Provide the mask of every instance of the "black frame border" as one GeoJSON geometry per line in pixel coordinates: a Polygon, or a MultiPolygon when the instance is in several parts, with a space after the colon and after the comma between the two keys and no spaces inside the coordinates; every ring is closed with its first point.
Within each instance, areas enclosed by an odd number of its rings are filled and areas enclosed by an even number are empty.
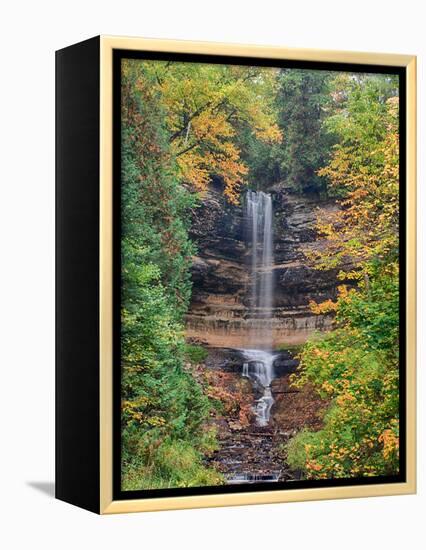
{"type": "Polygon", "coordinates": [[[402,483],[407,481],[407,369],[406,358],[407,302],[406,298],[407,288],[407,218],[406,214],[407,200],[407,71],[406,67],[352,63],[308,61],[206,54],[193,54],[170,52],[157,52],[138,50],[113,49],[113,248],[113,457],[113,500],[147,499],[152,498],[264,492],[272,492],[285,490],[339,487],[402,483]],[[400,252],[399,308],[400,313],[399,392],[400,452],[400,471],[398,475],[318,480],[304,480],[285,482],[161,489],[125,491],[121,489],[121,325],[120,317],[121,282],[121,63],[123,59],[158,60],[177,62],[242,65],[281,68],[310,69],[345,72],[379,74],[390,74],[399,76],[399,158],[400,222],[399,226],[400,252]]]}

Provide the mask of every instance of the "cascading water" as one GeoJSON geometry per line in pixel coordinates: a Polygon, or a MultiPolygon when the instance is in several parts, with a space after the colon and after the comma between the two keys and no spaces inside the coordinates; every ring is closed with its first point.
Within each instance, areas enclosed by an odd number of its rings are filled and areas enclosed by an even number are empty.
{"type": "Polygon", "coordinates": [[[257,398],[253,407],[257,429],[251,426],[246,430],[235,432],[232,446],[228,450],[226,461],[228,469],[227,484],[235,484],[277,482],[281,477],[281,459],[276,458],[274,448],[274,431],[268,428],[271,410],[274,403],[271,387],[271,383],[275,377],[274,364],[277,353],[273,353],[273,300],[274,292],[273,219],[272,200],[269,194],[262,192],[247,191],[244,211],[246,224],[247,248],[250,260],[250,277],[248,291],[249,306],[248,335],[245,348],[239,350],[242,360],[242,375],[250,379],[257,398]]]}
{"type": "Polygon", "coordinates": [[[245,361],[243,365],[243,376],[247,377],[262,389],[263,395],[256,403],[255,410],[257,425],[263,427],[268,425],[271,409],[274,402],[270,385],[274,377],[273,364],[274,358],[274,354],[265,350],[249,349],[242,350],[245,361]]]}
{"type": "Polygon", "coordinates": [[[245,361],[243,367],[243,375],[251,379],[253,383],[261,387],[264,395],[257,401],[255,409],[257,425],[263,427],[268,425],[272,406],[274,402],[270,386],[274,376],[273,364],[274,358],[272,351],[272,331],[273,283],[273,227],[272,222],[273,216],[271,195],[263,192],[248,191],[246,197],[245,214],[250,242],[251,262],[250,282],[251,286],[251,301],[250,306],[252,321],[250,332],[250,348],[241,350],[245,361]],[[259,349],[250,349],[256,345],[259,349]]]}

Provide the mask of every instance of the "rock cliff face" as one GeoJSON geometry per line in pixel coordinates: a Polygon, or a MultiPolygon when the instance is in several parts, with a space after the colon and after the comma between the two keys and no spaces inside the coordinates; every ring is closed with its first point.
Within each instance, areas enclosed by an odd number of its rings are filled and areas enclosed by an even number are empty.
{"type": "MultiPolygon", "coordinates": [[[[195,211],[192,225],[191,236],[198,248],[198,254],[193,259],[192,277],[193,281],[192,303],[186,319],[187,337],[213,347],[237,348],[259,346],[262,342],[254,342],[252,327],[263,320],[255,319],[249,307],[250,295],[250,250],[246,243],[246,232],[243,207],[228,205],[219,191],[211,188],[201,206],[195,211]]],[[[312,332],[330,328],[332,317],[312,314],[309,307],[309,300],[321,301],[335,297],[337,284],[335,272],[318,271],[308,265],[305,254],[308,249],[320,248],[323,244],[315,230],[317,216],[337,208],[333,201],[320,201],[316,198],[296,195],[283,185],[278,184],[271,190],[274,214],[274,300],[273,318],[269,321],[272,329],[274,345],[288,345],[303,343],[312,332]]]]}

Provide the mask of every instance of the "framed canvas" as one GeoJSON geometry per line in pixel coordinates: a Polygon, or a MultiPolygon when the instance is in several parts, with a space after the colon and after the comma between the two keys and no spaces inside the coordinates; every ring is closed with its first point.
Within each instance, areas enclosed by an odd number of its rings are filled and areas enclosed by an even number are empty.
{"type": "Polygon", "coordinates": [[[414,56],[296,49],[112,37],[97,37],[56,52],[57,187],[56,497],[97,513],[111,513],[415,493],[415,273],[416,61],[414,56]]]}

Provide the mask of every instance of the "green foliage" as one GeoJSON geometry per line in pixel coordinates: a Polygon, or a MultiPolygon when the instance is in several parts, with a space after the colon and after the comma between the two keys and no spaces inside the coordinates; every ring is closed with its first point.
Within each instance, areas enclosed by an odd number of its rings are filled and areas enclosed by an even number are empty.
{"type": "Polygon", "coordinates": [[[308,382],[314,385],[320,397],[330,399],[331,405],[324,418],[324,426],[320,431],[312,433],[304,431],[297,435],[288,446],[288,461],[291,466],[304,471],[308,478],[352,477],[394,474],[398,473],[399,445],[398,354],[398,331],[399,317],[398,280],[397,273],[386,273],[386,269],[379,269],[367,288],[362,284],[358,290],[352,290],[338,301],[337,329],[321,339],[311,341],[304,349],[301,360],[301,372],[295,385],[299,387],[308,382]]]}
{"type": "MultiPolygon", "coordinates": [[[[398,93],[397,78],[390,75],[381,76],[300,69],[282,69],[277,77],[273,89],[275,100],[271,106],[283,137],[281,141],[268,143],[258,139],[247,125],[239,124],[237,138],[243,159],[249,167],[247,178],[251,187],[263,189],[281,180],[299,193],[316,193],[344,196],[344,188],[329,187],[330,173],[322,170],[330,161],[335,146],[343,147],[356,144],[359,160],[358,168],[369,162],[368,155],[375,152],[374,148],[386,133],[386,101],[398,93]]],[[[379,170],[384,156],[372,154],[379,170]]]]}
{"type": "Polygon", "coordinates": [[[134,441],[136,445],[133,449],[133,458],[123,476],[123,487],[128,490],[139,490],[159,488],[199,486],[211,486],[223,483],[222,476],[215,471],[202,466],[203,454],[195,449],[193,445],[185,441],[171,440],[165,441],[154,450],[144,445],[142,440],[136,436],[134,441]]]}
{"type": "Polygon", "coordinates": [[[201,346],[196,345],[192,345],[186,344],[185,349],[185,356],[189,362],[196,365],[201,363],[205,360],[208,355],[207,350],[201,346]]]}
{"type": "Polygon", "coordinates": [[[326,162],[329,156],[331,146],[334,142],[332,134],[323,127],[323,123],[329,113],[331,72],[293,69],[283,69],[278,73],[274,86],[274,98],[273,107],[283,139],[279,142],[266,143],[258,139],[247,125],[240,124],[238,138],[243,158],[250,169],[247,177],[250,186],[257,189],[266,189],[274,183],[283,181],[297,192],[320,192],[326,190],[326,178],[320,176],[316,173],[326,162]]]}
{"type": "MultiPolygon", "coordinates": [[[[249,169],[246,178],[249,188],[260,190],[266,190],[273,184],[279,181],[282,176],[280,168],[280,161],[282,154],[283,147],[282,142],[267,143],[259,139],[248,125],[239,123],[236,138],[238,146],[241,151],[241,157],[249,169]]],[[[278,117],[278,108],[275,101],[274,105],[275,117],[278,117]]]]}
{"type": "Polygon", "coordinates": [[[301,352],[303,348],[303,344],[293,344],[283,342],[275,346],[276,351],[287,351],[291,353],[293,355],[297,355],[301,352]]]}
{"type": "Polygon", "coordinates": [[[287,458],[290,465],[303,471],[307,478],[357,477],[398,474],[399,468],[399,271],[398,202],[399,192],[398,167],[397,98],[388,98],[395,92],[393,78],[351,77],[342,74],[335,81],[337,100],[341,102],[340,109],[329,122],[339,138],[329,165],[322,171],[328,175],[337,195],[343,197],[342,208],[330,223],[318,225],[331,243],[321,251],[324,266],[338,266],[343,259],[353,261],[350,273],[341,273],[342,278],[352,278],[358,285],[350,290],[341,285],[337,303],[311,304],[315,313],[336,311],[335,329],[324,337],[311,340],[303,349],[299,374],[293,378],[294,385],[300,387],[307,383],[314,387],[320,396],[330,401],[330,406],[324,418],[322,429],[316,432],[302,431],[287,445],[287,458]]]}
{"type": "Polygon", "coordinates": [[[316,433],[311,432],[304,428],[298,433],[297,437],[291,439],[284,448],[287,456],[287,463],[295,470],[305,470],[306,464],[306,450],[310,448],[315,442],[315,437],[318,437],[316,433]]]}
{"type": "Polygon", "coordinates": [[[358,286],[350,290],[342,285],[337,303],[311,304],[314,312],[336,311],[336,329],[298,349],[282,348],[302,355],[300,371],[293,383],[298,386],[308,384],[330,403],[321,431],[302,430],[287,446],[288,463],[309,478],[383,475],[397,473],[399,444],[398,389],[399,284],[398,267],[398,108],[395,77],[231,66],[125,60],[122,69],[122,306],[121,317],[122,395],[122,489],[145,489],[223,484],[221,475],[205,465],[204,458],[217,448],[216,434],[207,424],[214,402],[227,414],[236,414],[244,427],[250,423],[251,403],[229,391],[226,376],[214,380],[217,373],[205,373],[205,385],[193,376],[208,353],[201,346],[185,345],[183,320],[191,295],[190,266],[195,249],[188,237],[189,215],[213,178],[222,182],[225,196],[236,204],[242,182],[261,189],[281,180],[300,193],[330,193],[341,200],[342,208],[317,226],[329,243],[320,249],[322,268],[339,267],[346,262],[352,271],[342,274],[342,279],[352,278],[358,286]]]}
{"type": "Polygon", "coordinates": [[[279,124],[283,131],[284,139],[279,160],[279,167],[281,178],[298,192],[321,192],[326,190],[326,179],[317,173],[319,169],[325,165],[329,158],[331,147],[335,140],[334,136],[324,128],[323,123],[327,116],[330,102],[330,83],[333,73],[325,71],[317,71],[297,69],[284,69],[281,74],[279,80],[278,104],[279,108],[279,124]]]}
{"type": "MultiPolygon", "coordinates": [[[[332,92],[333,102],[330,110],[330,114],[325,121],[325,126],[332,132],[337,134],[339,146],[344,147],[350,144],[357,144],[357,156],[367,152],[372,152],[376,144],[384,140],[386,134],[387,100],[398,95],[398,77],[390,75],[379,75],[336,73],[330,85],[332,92]]],[[[384,161],[380,154],[370,159],[375,167],[376,162],[384,161]]],[[[360,162],[359,167],[364,166],[360,162]]]]}
{"type": "Polygon", "coordinates": [[[163,114],[155,93],[149,86],[141,87],[136,85],[143,69],[142,65],[125,74],[123,85],[122,112],[122,300],[121,323],[122,390],[122,489],[148,488],[219,483],[220,479],[216,472],[206,468],[202,462],[206,437],[204,424],[210,409],[210,402],[191,374],[184,369],[185,349],[182,316],[187,309],[191,290],[189,275],[190,259],[194,249],[188,238],[186,221],[189,208],[194,205],[194,197],[176,180],[174,160],[169,151],[167,132],[164,127],[163,114]]]}
{"type": "Polygon", "coordinates": [[[230,203],[237,203],[241,186],[244,182],[249,168],[241,158],[238,135],[242,126],[260,143],[278,143],[281,139],[281,134],[277,126],[273,107],[274,89],[277,70],[258,67],[213,64],[126,60],[123,70],[127,76],[143,64],[143,69],[135,83],[138,88],[150,87],[162,109],[164,123],[168,133],[170,151],[174,156],[177,168],[176,176],[193,190],[204,192],[213,177],[222,182],[225,195],[230,203]]]}
{"type": "Polygon", "coordinates": [[[341,74],[334,82],[337,98],[334,114],[326,123],[340,136],[339,143],[335,145],[329,164],[318,172],[328,177],[329,192],[340,198],[342,208],[326,216],[318,225],[318,229],[327,239],[325,247],[316,254],[316,264],[326,269],[344,266],[352,266],[341,273],[341,278],[360,279],[369,275],[370,260],[398,261],[399,237],[397,229],[399,222],[399,143],[398,126],[399,104],[398,97],[389,97],[388,93],[395,93],[392,83],[394,79],[390,77],[366,77],[355,79],[341,74]]]}
{"type": "Polygon", "coordinates": [[[329,166],[319,172],[331,181],[330,192],[339,197],[345,197],[356,188],[356,178],[367,178],[371,181],[376,177],[383,176],[384,165],[391,160],[386,156],[395,150],[387,138],[390,131],[396,134],[390,126],[396,126],[397,110],[390,108],[393,100],[397,100],[398,90],[398,77],[390,75],[351,75],[340,72],[331,83],[333,101],[329,105],[329,116],[324,120],[323,127],[330,134],[338,137],[338,141],[335,145],[332,159],[329,166]]]}

